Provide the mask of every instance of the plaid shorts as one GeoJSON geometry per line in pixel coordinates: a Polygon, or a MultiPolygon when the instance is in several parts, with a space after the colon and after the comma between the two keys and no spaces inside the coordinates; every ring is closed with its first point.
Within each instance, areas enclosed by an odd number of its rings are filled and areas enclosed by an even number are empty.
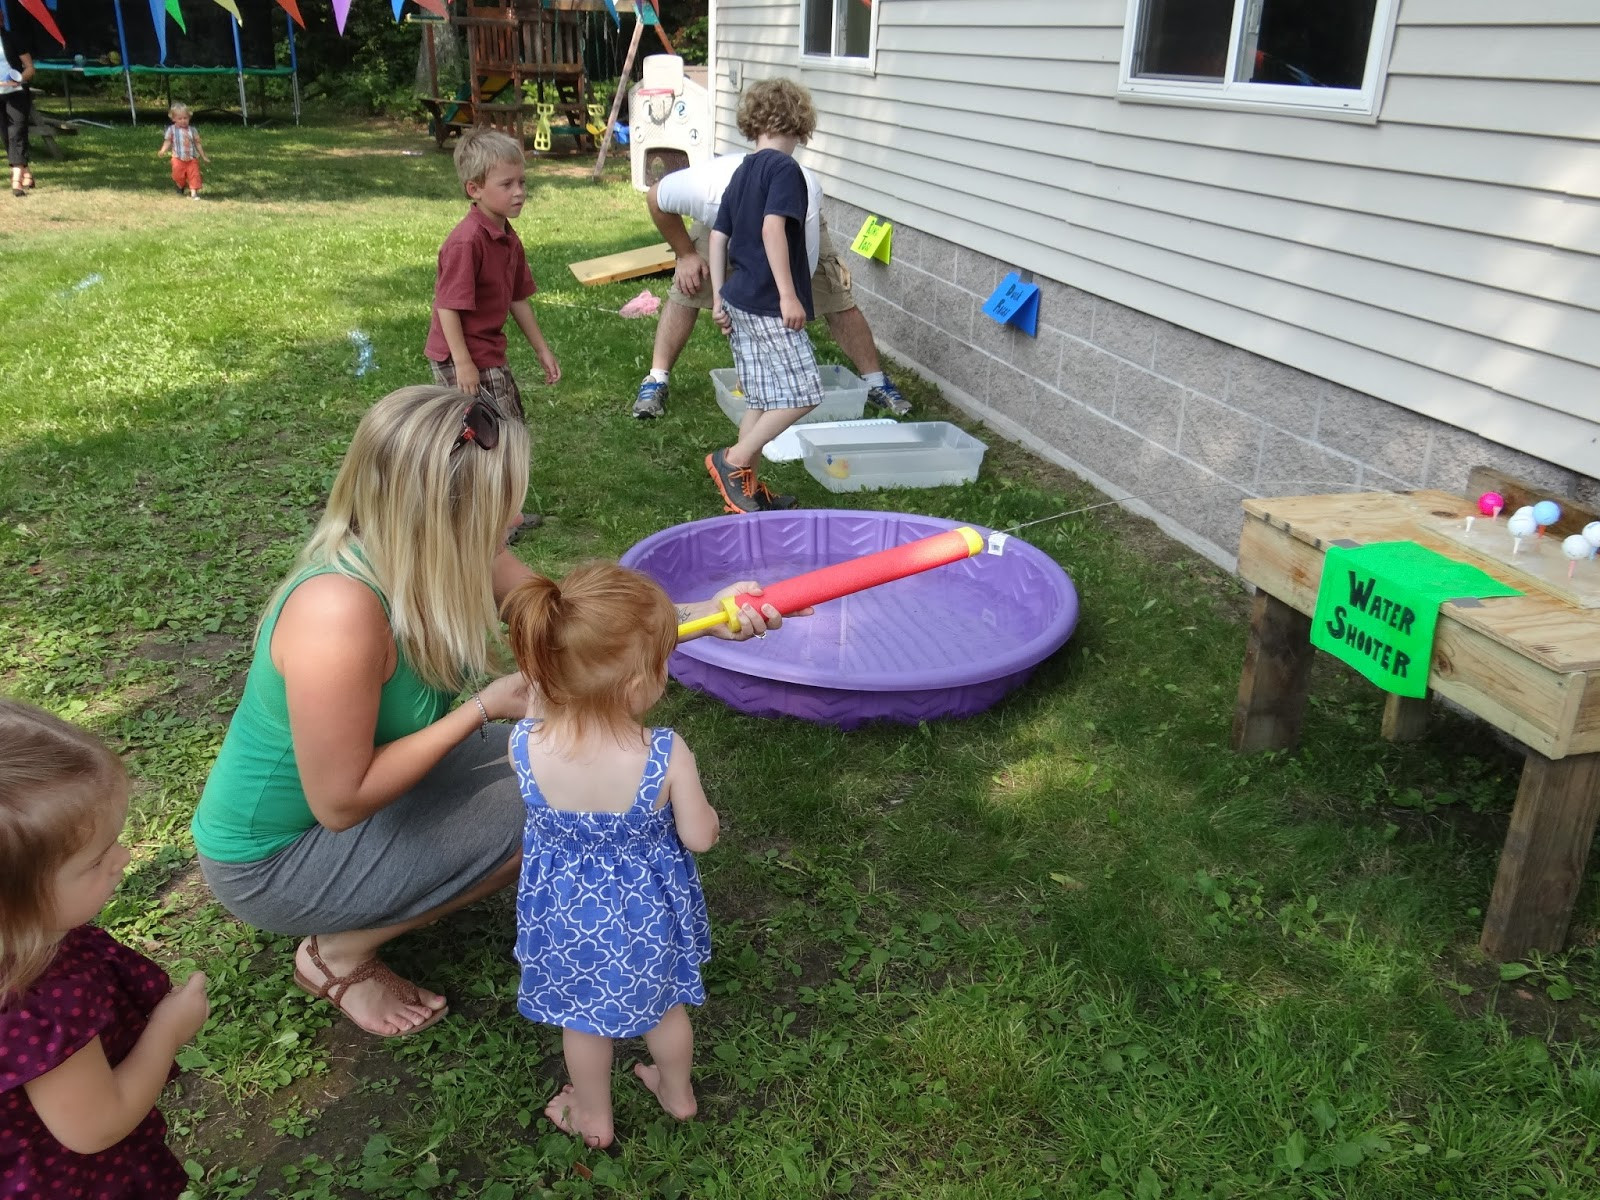
{"type": "MultiPolygon", "coordinates": [[[[825,220],[820,223],[818,264],[811,280],[815,318],[825,318],[857,307],[853,294],[849,269],[840,259],[834,247],[825,220]]],[[[667,292],[667,302],[699,310],[709,310],[711,306],[711,288],[708,277],[695,294],[687,295],[678,290],[675,280],[667,292]]],[[[709,226],[696,222],[691,235],[696,252],[709,263],[709,226]]]]}
{"type": "MultiPolygon", "coordinates": [[[[505,413],[525,420],[520,391],[509,367],[505,366],[480,368],[480,382],[478,394],[494,402],[505,413]]],[[[458,386],[455,366],[452,360],[441,362],[430,359],[429,363],[435,383],[453,388],[458,386]]]]}
{"type": "Polygon", "coordinates": [[[823,402],[823,387],[812,345],[804,330],[788,330],[779,317],[749,313],[724,303],[732,323],[731,344],[734,360],[746,399],[746,408],[763,411],[812,407],[823,402]]]}

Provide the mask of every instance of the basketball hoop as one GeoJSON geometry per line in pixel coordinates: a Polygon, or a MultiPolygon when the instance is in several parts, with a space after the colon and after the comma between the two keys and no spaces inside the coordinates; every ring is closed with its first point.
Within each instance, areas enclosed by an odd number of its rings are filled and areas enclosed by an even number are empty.
{"type": "Polygon", "coordinates": [[[655,126],[664,126],[672,112],[677,91],[671,88],[649,88],[639,87],[634,94],[643,101],[645,113],[655,126]]]}

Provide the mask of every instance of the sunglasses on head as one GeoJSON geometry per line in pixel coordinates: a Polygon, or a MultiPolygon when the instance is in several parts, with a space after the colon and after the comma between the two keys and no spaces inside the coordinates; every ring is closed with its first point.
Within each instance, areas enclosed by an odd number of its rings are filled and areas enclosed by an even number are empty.
{"type": "Polygon", "coordinates": [[[474,399],[464,409],[461,430],[452,448],[451,453],[466,443],[474,443],[486,450],[494,450],[498,443],[500,418],[495,409],[480,399],[474,399]]]}

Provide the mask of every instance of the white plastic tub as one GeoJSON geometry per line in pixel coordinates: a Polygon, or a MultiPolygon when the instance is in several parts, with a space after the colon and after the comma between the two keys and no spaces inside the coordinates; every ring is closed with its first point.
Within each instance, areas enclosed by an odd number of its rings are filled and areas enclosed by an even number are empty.
{"type": "MultiPolygon", "coordinates": [[[[801,423],[854,420],[862,417],[869,388],[865,382],[846,368],[831,363],[819,366],[825,398],[814,410],[801,419],[801,423]]],[[[746,410],[746,400],[739,388],[737,371],[732,367],[712,370],[711,375],[718,403],[728,418],[737,424],[741,421],[746,410]]]]}
{"type": "Polygon", "coordinates": [[[815,430],[800,428],[795,431],[804,451],[803,459],[808,472],[831,492],[842,492],[891,487],[930,487],[958,485],[976,480],[987,445],[949,422],[912,422],[887,425],[844,426],[815,430]]]}

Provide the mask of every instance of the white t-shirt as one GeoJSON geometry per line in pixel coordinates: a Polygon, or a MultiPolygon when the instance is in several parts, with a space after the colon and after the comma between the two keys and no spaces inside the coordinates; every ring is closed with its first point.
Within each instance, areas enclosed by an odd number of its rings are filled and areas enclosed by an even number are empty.
{"type": "MultiPolygon", "coordinates": [[[[657,204],[660,209],[689,219],[709,230],[714,223],[725,191],[734,173],[747,155],[742,153],[719,156],[702,165],[687,167],[663,177],[656,185],[657,204]]],[[[802,167],[808,190],[808,199],[804,230],[807,260],[814,273],[818,264],[822,194],[820,183],[812,172],[802,167]]]]}
{"type": "Polygon", "coordinates": [[[20,91],[22,87],[20,72],[10,66],[6,58],[3,41],[0,41],[0,94],[7,94],[20,91]]]}

